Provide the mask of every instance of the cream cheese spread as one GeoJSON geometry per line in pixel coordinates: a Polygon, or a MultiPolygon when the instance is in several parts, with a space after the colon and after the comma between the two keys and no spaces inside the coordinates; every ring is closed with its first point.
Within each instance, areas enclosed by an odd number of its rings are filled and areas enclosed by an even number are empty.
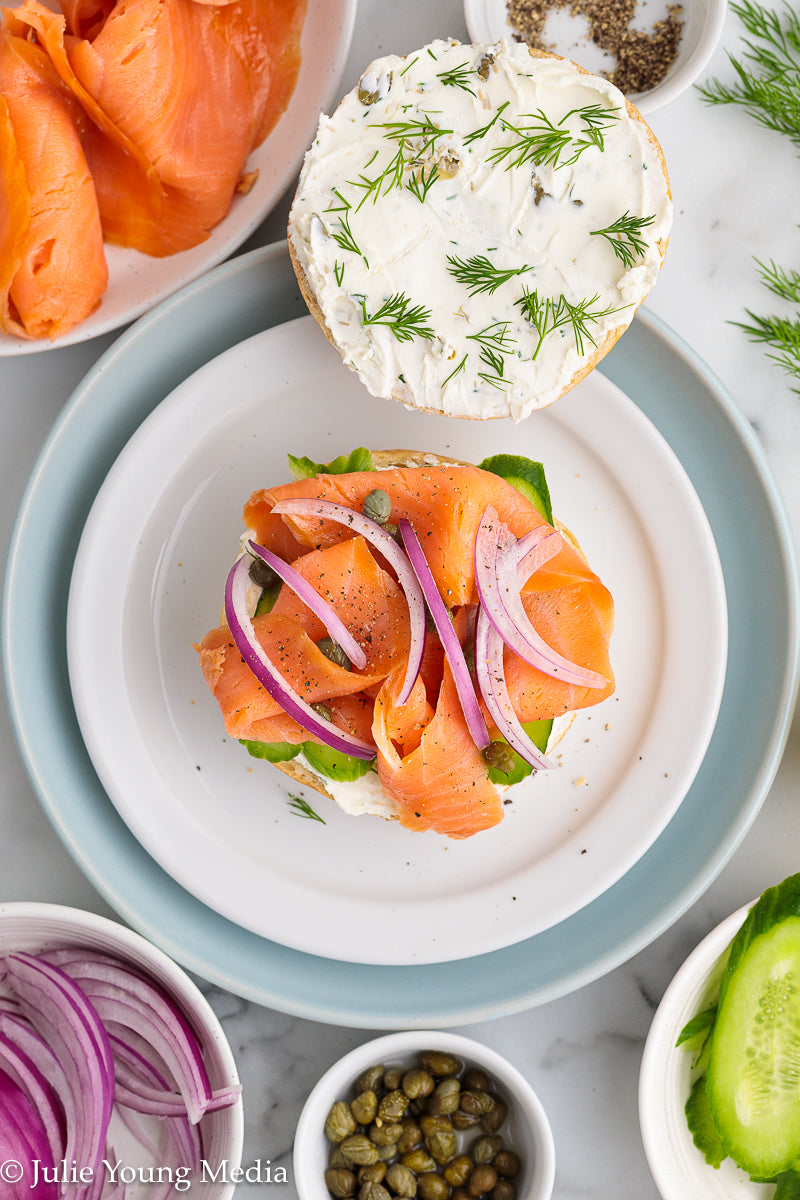
{"type": "Polygon", "coordinates": [[[372,395],[459,417],[521,419],[560,396],[629,323],[658,276],[671,225],[672,203],[660,149],[644,122],[632,116],[621,93],[605,79],[584,73],[564,59],[533,56],[524,44],[467,45],[440,40],[407,57],[388,56],[373,63],[331,116],[322,116],[315,141],[306,156],[288,227],[292,247],[333,342],[372,395]]]}

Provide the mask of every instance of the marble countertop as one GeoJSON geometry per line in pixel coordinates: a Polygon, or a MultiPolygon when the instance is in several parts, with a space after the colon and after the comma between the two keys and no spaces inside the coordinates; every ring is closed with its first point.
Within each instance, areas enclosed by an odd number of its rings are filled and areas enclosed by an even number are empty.
{"type": "MultiPolygon", "coordinates": [[[[800,731],[795,720],[778,774],[760,814],[741,845],[703,897],[649,947],[607,975],[572,994],[530,1011],[463,1029],[511,1058],[537,1088],[553,1126],[557,1152],[556,1200],[658,1200],[640,1141],[637,1110],[638,1071],[644,1042],[654,1010],[671,977],[691,949],[722,917],[800,867],[800,731]]],[[[800,161],[790,144],[735,109],[709,109],[692,90],[649,118],[667,157],[676,204],[676,218],[666,265],[647,304],[706,360],[751,422],[782,491],[796,539],[800,533],[800,401],[779,369],[730,322],[741,319],[745,309],[772,309],[754,270],[752,257],[800,266],[796,197],[800,194],[800,161]]],[[[220,1014],[239,1063],[247,1102],[245,1164],[258,1159],[290,1167],[293,1133],[302,1102],[319,1074],[341,1053],[375,1034],[296,1019],[206,987],[214,1008],[220,1014]]],[[[108,335],[86,344],[0,362],[0,544],[6,546],[25,483],[50,428],[75,385],[115,337],[108,335]]],[[[73,861],[43,816],[17,752],[6,708],[0,712],[0,786],[2,899],[42,899],[112,914],[73,861]]],[[[352,87],[368,61],[382,53],[411,51],[437,35],[468,39],[461,5],[454,0],[361,0],[355,35],[341,90],[352,87]]],[[[726,51],[740,46],[737,19],[730,14],[708,74],[726,73],[726,51]]],[[[285,201],[248,244],[248,248],[278,239],[283,234],[285,201]]],[[[241,1190],[276,1187],[290,1200],[296,1194],[292,1184],[243,1184],[241,1190]]]]}

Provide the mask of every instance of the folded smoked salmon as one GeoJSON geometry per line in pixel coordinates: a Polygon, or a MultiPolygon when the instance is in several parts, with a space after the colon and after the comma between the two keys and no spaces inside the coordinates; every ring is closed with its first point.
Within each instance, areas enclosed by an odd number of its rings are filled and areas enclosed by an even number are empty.
{"type": "Polygon", "coordinates": [[[300,41],[307,0],[65,0],[58,14],[36,0],[27,0],[17,8],[2,8],[4,21],[0,81],[0,135],[3,147],[0,200],[2,329],[20,336],[56,338],[97,306],[108,279],[102,239],[155,256],[170,255],[201,243],[229,211],[237,190],[248,190],[256,178],[246,172],[247,158],[267,137],[290,100],[300,67],[300,41]],[[62,301],[57,320],[48,312],[48,298],[54,294],[62,301]]]}
{"type": "Polygon", "coordinates": [[[476,467],[420,452],[361,450],[326,465],[291,458],[296,481],[255,492],[245,504],[242,550],[225,583],[224,621],[196,646],[203,675],[222,712],[228,734],[299,781],[336,800],[347,812],[387,815],[409,829],[465,838],[500,822],[507,786],[553,764],[545,755],[577,709],[604,701],[615,690],[608,652],[613,623],[613,600],[564,528],[554,523],[542,467],[518,456],[498,455],[476,467]]]}

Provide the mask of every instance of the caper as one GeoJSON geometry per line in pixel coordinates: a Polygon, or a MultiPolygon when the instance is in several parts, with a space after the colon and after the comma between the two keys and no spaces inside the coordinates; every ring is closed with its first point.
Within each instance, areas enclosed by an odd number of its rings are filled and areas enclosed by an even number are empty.
{"type": "Polygon", "coordinates": [[[341,1200],[345,1200],[354,1195],[356,1188],[356,1176],[351,1170],[342,1168],[336,1168],[325,1171],[325,1183],[331,1194],[341,1200]]]}
{"type": "Polygon", "coordinates": [[[467,1091],[462,1091],[460,1099],[460,1108],[465,1112],[474,1114],[481,1117],[492,1110],[495,1106],[495,1099],[490,1093],[479,1090],[471,1090],[467,1091]]]}
{"type": "Polygon", "coordinates": [[[359,86],[358,91],[358,98],[359,102],[366,106],[374,104],[377,100],[379,96],[378,90],[369,92],[359,86]]]}
{"type": "Polygon", "coordinates": [[[378,1161],[377,1162],[359,1167],[358,1180],[359,1183],[370,1182],[382,1183],[387,1171],[387,1167],[385,1163],[378,1161]]]}
{"type": "Polygon", "coordinates": [[[462,1081],[462,1085],[465,1090],[470,1090],[489,1091],[491,1088],[491,1081],[485,1071],[479,1068],[471,1067],[465,1071],[462,1081]]]}
{"type": "Polygon", "coordinates": [[[472,1159],[466,1154],[462,1154],[453,1159],[450,1163],[445,1166],[443,1170],[443,1176],[452,1187],[462,1187],[468,1180],[474,1166],[472,1159]]]}
{"type": "Polygon", "coordinates": [[[401,1159],[401,1164],[418,1174],[429,1171],[434,1171],[436,1167],[436,1162],[426,1150],[420,1147],[413,1150],[403,1155],[401,1159]]]}
{"type": "Polygon", "coordinates": [[[449,1200],[472,1200],[467,1189],[463,1187],[459,1187],[454,1189],[449,1200]]]}
{"type": "Polygon", "coordinates": [[[383,530],[399,544],[402,545],[402,540],[399,528],[395,523],[387,521],[383,526],[383,530]]]}
{"type": "Polygon", "coordinates": [[[353,1116],[359,1124],[368,1125],[374,1120],[378,1105],[377,1097],[374,1091],[370,1089],[362,1092],[357,1095],[350,1105],[353,1116]]]}
{"type": "Polygon", "coordinates": [[[513,1183],[509,1179],[500,1178],[490,1194],[492,1200],[516,1200],[516,1189],[513,1183]]]}
{"type": "Polygon", "coordinates": [[[401,1089],[396,1089],[387,1093],[380,1101],[378,1108],[378,1118],[384,1121],[399,1121],[405,1114],[408,1107],[409,1098],[401,1089]]]}
{"type": "Polygon", "coordinates": [[[323,702],[319,701],[311,704],[310,706],[315,713],[323,720],[330,722],[332,718],[331,709],[323,702]]]}
{"type": "Polygon", "coordinates": [[[372,1181],[366,1181],[360,1186],[358,1194],[358,1200],[390,1200],[390,1195],[386,1188],[380,1183],[372,1181]]]}
{"type": "Polygon", "coordinates": [[[385,1145],[380,1145],[377,1147],[379,1160],[388,1164],[397,1158],[397,1147],[396,1143],[392,1143],[385,1145]]]}
{"type": "Polygon", "coordinates": [[[420,1145],[422,1140],[422,1133],[419,1124],[411,1117],[406,1116],[401,1122],[402,1133],[397,1143],[397,1148],[399,1153],[404,1154],[420,1145]]]}
{"type": "Polygon", "coordinates": [[[476,1127],[481,1121],[481,1117],[475,1113],[469,1113],[460,1108],[451,1114],[451,1121],[454,1127],[460,1132],[476,1127]]]}
{"type": "Polygon", "coordinates": [[[367,494],[362,505],[363,515],[383,526],[390,516],[392,505],[391,498],[382,488],[375,488],[367,494]]]}
{"type": "Polygon", "coordinates": [[[352,664],[348,656],[341,646],[330,637],[323,637],[316,644],[321,653],[332,662],[346,670],[352,670],[352,664]]]}
{"type": "Polygon", "coordinates": [[[355,1131],[357,1122],[352,1113],[349,1105],[343,1101],[336,1101],[331,1108],[325,1123],[325,1134],[331,1142],[340,1143],[355,1131]]]}
{"type": "Polygon", "coordinates": [[[507,1105],[500,1097],[494,1096],[495,1103],[493,1108],[481,1116],[481,1126],[484,1131],[488,1133],[493,1133],[498,1130],[505,1120],[507,1116],[507,1105]]]}
{"type": "Polygon", "coordinates": [[[483,751],[483,756],[487,766],[508,775],[514,769],[516,762],[515,752],[509,744],[502,740],[496,740],[489,743],[483,751]]]}
{"type": "Polygon", "coordinates": [[[452,1113],[458,1108],[461,1090],[459,1080],[451,1075],[439,1081],[428,1100],[427,1108],[428,1112],[434,1115],[444,1115],[452,1113]]]}
{"type": "Polygon", "coordinates": [[[263,588],[272,587],[279,581],[279,577],[270,565],[259,558],[253,558],[249,568],[249,578],[257,585],[263,588]]]}
{"type": "Polygon", "coordinates": [[[468,1190],[470,1195],[477,1198],[493,1189],[498,1180],[497,1170],[491,1165],[487,1163],[476,1166],[471,1175],[468,1184],[468,1190]]]}
{"type": "Polygon", "coordinates": [[[480,78],[485,81],[488,79],[490,69],[494,62],[494,54],[484,54],[481,58],[477,68],[477,73],[480,78]]]}
{"type": "Polygon", "coordinates": [[[377,1120],[369,1127],[368,1136],[375,1146],[395,1146],[402,1135],[402,1126],[397,1122],[386,1122],[377,1120]]]}
{"type": "Polygon", "coordinates": [[[463,1063],[454,1055],[438,1051],[426,1051],[420,1055],[420,1063],[422,1067],[435,1077],[458,1075],[462,1069],[463,1063]]]}
{"type": "Polygon", "coordinates": [[[399,1067],[390,1067],[385,1070],[384,1077],[384,1086],[388,1092],[400,1089],[404,1072],[403,1068],[399,1067]]]}
{"type": "Polygon", "coordinates": [[[436,157],[436,166],[439,176],[446,179],[453,178],[459,171],[461,164],[461,158],[452,150],[447,150],[436,157]]]}
{"type": "Polygon", "coordinates": [[[340,1147],[337,1145],[332,1148],[328,1164],[330,1168],[342,1168],[349,1169],[351,1165],[349,1161],[341,1151],[340,1147]]]}
{"type": "Polygon", "coordinates": [[[371,1090],[377,1092],[382,1085],[384,1073],[384,1069],[383,1065],[373,1065],[365,1070],[356,1082],[356,1089],[359,1093],[371,1090]]]}
{"type": "Polygon", "coordinates": [[[377,1161],[379,1156],[377,1147],[365,1134],[352,1134],[340,1143],[342,1152],[350,1162],[359,1165],[368,1165],[377,1161]]]}
{"type": "Polygon", "coordinates": [[[425,1172],[418,1177],[418,1192],[422,1200],[447,1200],[451,1188],[442,1176],[434,1172],[425,1172]]]}
{"type": "Polygon", "coordinates": [[[457,1144],[455,1132],[451,1124],[445,1117],[435,1116],[422,1116],[420,1121],[426,1148],[439,1166],[446,1164],[456,1156],[457,1144]]]}
{"type": "Polygon", "coordinates": [[[400,1197],[413,1198],[417,1193],[417,1181],[413,1172],[407,1167],[400,1163],[396,1163],[389,1167],[385,1179],[386,1184],[391,1191],[400,1197]]]}
{"type": "Polygon", "coordinates": [[[497,1154],[502,1148],[502,1138],[495,1134],[485,1134],[475,1140],[470,1147],[469,1152],[475,1164],[488,1163],[493,1162],[497,1154]]]}
{"type": "Polygon", "coordinates": [[[506,1150],[502,1150],[494,1157],[493,1164],[499,1175],[507,1179],[513,1179],[518,1175],[521,1167],[521,1163],[518,1155],[512,1151],[506,1150]]]}
{"type": "Polygon", "coordinates": [[[429,1096],[434,1089],[435,1083],[433,1078],[426,1070],[419,1068],[413,1068],[404,1074],[402,1082],[402,1090],[409,1099],[415,1099],[429,1096]]]}

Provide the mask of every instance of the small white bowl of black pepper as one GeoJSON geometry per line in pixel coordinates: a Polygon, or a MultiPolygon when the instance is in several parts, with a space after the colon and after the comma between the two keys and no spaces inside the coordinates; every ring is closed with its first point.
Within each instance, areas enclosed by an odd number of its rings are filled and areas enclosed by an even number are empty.
{"type": "Polygon", "coordinates": [[[550,1200],[555,1178],[555,1153],[551,1129],[543,1106],[527,1079],[501,1055],[471,1039],[452,1033],[405,1031],[375,1039],[346,1054],[323,1075],[307,1099],[297,1127],[294,1148],[294,1177],[300,1200],[550,1200]]]}
{"type": "Polygon", "coordinates": [[[645,116],[674,100],[694,82],[706,66],[720,38],[726,10],[726,0],[465,0],[465,18],[470,37],[474,43],[496,42],[501,39],[523,41],[531,47],[564,56],[593,73],[607,77],[645,116]]]}

